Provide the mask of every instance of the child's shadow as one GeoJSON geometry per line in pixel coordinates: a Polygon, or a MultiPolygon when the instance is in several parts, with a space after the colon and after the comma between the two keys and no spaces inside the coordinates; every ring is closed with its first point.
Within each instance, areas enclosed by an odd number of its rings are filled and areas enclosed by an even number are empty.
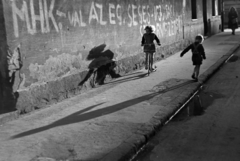
{"type": "MultiPolygon", "coordinates": [[[[106,65],[110,63],[113,63],[114,53],[110,50],[109,49],[105,50],[106,46],[106,44],[101,44],[103,45],[100,45],[91,49],[86,59],[86,60],[91,61],[93,61],[89,64],[88,68],[89,70],[85,77],[79,84],[79,86],[82,86],[93,74],[93,81],[95,81],[95,78],[97,74],[97,70],[101,67],[106,65]]],[[[102,73],[102,76],[97,76],[101,78],[105,76],[103,75],[106,75],[108,71],[107,72],[107,68],[106,71],[102,71],[98,73],[102,73]]],[[[94,87],[95,86],[95,82],[92,82],[92,86],[94,87]]],[[[104,69],[106,68],[102,68],[100,69],[104,69]]]]}

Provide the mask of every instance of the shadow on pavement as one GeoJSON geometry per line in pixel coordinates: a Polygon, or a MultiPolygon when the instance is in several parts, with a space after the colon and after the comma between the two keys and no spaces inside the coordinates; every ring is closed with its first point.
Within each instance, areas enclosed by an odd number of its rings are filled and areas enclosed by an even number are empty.
{"type": "Polygon", "coordinates": [[[116,84],[122,83],[135,80],[143,78],[148,74],[146,73],[142,74],[129,77],[123,78],[121,78],[117,80],[108,82],[109,83],[105,83],[105,85],[116,84]]]}
{"type": "Polygon", "coordinates": [[[153,93],[143,96],[130,100],[120,103],[113,105],[100,109],[86,113],[84,113],[96,107],[101,105],[103,103],[88,107],[89,108],[84,109],[72,114],[49,125],[38,128],[21,133],[11,137],[10,139],[14,139],[23,137],[31,135],[50,129],[55,127],[67,125],[77,123],[79,123],[93,119],[107,115],[124,109],[137,104],[144,101],[149,100],[158,95],[160,94],[156,92],[157,93],[153,93]]]}
{"type": "Polygon", "coordinates": [[[123,75],[123,77],[131,76],[132,75],[143,74],[145,72],[141,71],[136,72],[130,73],[123,75]]]}
{"type": "Polygon", "coordinates": [[[171,87],[164,87],[164,85],[158,85],[154,87],[153,88],[151,91],[152,92],[157,92],[161,94],[164,93],[177,89],[193,83],[195,83],[195,81],[194,80],[191,80],[187,81],[183,83],[175,85],[171,87]]]}

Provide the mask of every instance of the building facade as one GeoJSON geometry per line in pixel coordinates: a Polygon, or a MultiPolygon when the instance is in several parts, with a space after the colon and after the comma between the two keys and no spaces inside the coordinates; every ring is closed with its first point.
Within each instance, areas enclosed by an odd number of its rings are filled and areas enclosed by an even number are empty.
{"type": "Polygon", "coordinates": [[[2,99],[6,92],[15,93],[13,97],[16,103],[14,105],[18,110],[27,112],[32,110],[63,99],[82,92],[86,87],[78,86],[79,82],[85,77],[88,69],[89,61],[85,61],[87,56],[91,50],[104,45],[104,50],[108,50],[112,52],[117,62],[117,72],[124,73],[140,68],[143,64],[144,58],[140,44],[145,25],[152,25],[161,41],[162,46],[156,55],[155,60],[161,60],[161,53],[168,56],[180,50],[191,42],[197,34],[202,34],[208,36],[218,33],[221,29],[221,0],[10,0],[0,0],[0,5],[1,9],[0,16],[0,35],[1,49],[0,53],[1,69],[2,99]]]}

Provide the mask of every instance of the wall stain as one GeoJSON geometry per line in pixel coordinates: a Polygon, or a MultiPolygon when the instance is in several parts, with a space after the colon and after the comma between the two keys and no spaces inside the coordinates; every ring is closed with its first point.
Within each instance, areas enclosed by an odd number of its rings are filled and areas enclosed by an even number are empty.
{"type": "Polygon", "coordinates": [[[30,75],[31,77],[39,82],[46,82],[52,80],[54,80],[60,77],[61,77],[75,73],[82,71],[87,68],[89,62],[83,60],[82,55],[80,52],[78,55],[73,55],[65,53],[62,54],[55,57],[51,56],[46,60],[45,64],[41,65],[37,64],[38,63],[32,64],[31,63],[29,67],[30,75]]]}
{"type": "Polygon", "coordinates": [[[25,78],[25,75],[20,71],[23,65],[22,55],[21,54],[20,49],[20,45],[13,50],[13,52],[9,49],[8,48],[7,55],[8,69],[9,79],[9,83],[12,85],[13,89],[14,92],[18,90],[21,87],[19,86],[25,83],[22,81],[26,80],[22,78],[25,78]]]}

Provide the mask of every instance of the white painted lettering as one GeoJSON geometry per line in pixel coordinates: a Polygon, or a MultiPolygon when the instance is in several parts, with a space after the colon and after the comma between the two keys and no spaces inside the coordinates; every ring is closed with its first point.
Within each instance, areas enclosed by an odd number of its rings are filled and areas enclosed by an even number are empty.
{"type": "Polygon", "coordinates": [[[118,4],[116,8],[116,15],[119,22],[119,25],[122,25],[122,9],[120,5],[118,4]]]}
{"type": "Polygon", "coordinates": [[[55,0],[52,0],[50,5],[50,9],[49,10],[48,15],[52,22],[54,26],[56,31],[59,32],[58,26],[55,19],[53,15],[53,11],[55,3],[55,0]]]}
{"type": "Polygon", "coordinates": [[[71,25],[74,25],[74,19],[70,12],[68,12],[68,18],[71,25]]]}
{"type": "Polygon", "coordinates": [[[150,6],[147,6],[147,11],[148,19],[147,20],[148,24],[151,24],[150,19],[151,21],[151,17],[149,9],[150,9],[150,6]]]}
{"type": "Polygon", "coordinates": [[[140,27],[140,33],[142,37],[144,33],[144,31],[143,33],[144,29],[144,26],[142,24],[140,27]]]}
{"type": "Polygon", "coordinates": [[[74,19],[73,27],[74,26],[75,27],[78,23],[79,28],[81,26],[78,14],[75,10],[73,18],[74,16],[73,20],[74,19]]]}
{"type": "Polygon", "coordinates": [[[56,15],[60,16],[58,17],[62,17],[66,18],[67,17],[66,14],[58,10],[56,11],[56,15]]]}
{"type": "Polygon", "coordinates": [[[101,4],[96,3],[96,7],[99,8],[100,12],[100,25],[105,25],[108,23],[105,21],[103,21],[103,5],[101,4]]]}
{"type": "Polygon", "coordinates": [[[23,3],[21,10],[17,8],[15,0],[13,0],[12,3],[12,14],[13,18],[14,32],[15,37],[19,37],[19,30],[18,17],[23,21],[25,21],[26,22],[27,30],[29,34],[34,34],[33,30],[32,30],[29,18],[29,16],[27,4],[24,0],[23,3]]]}
{"type": "Polygon", "coordinates": [[[115,18],[115,14],[111,11],[114,9],[115,9],[115,8],[114,4],[111,4],[110,2],[109,7],[109,16],[110,24],[116,24],[116,22],[114,18],[115,18]]]}
{"type": "Polygon", "coordinates": [[[138,24],[137,20],[136,22],[137,15],[135,13],[135,9],[136,11],[137,7],[138,6],[132,5],[132,16],[133,26],[137,26],[138,24]]]}
{"type": "Polygon", "coordinates": [[[182,23],[182,19],[175,10],[174,6],[169,2],[159,5],[152,6],[148,5],[136,5],[132,3],[128,3],[126,7],[120,5],[112,2],[108,4],[104,3],[97,3],[94,1],[89,3],[90,7],[87,13],[80,9],[78,10],[72,10],[67,12],[64,7],[63,11],[59,8],[55,7],[55,0],[20,0],[22,4],[16,0],[11,0],[12,4],[12,15],[13,19],[14,35],[19,38],[20,34],[19,31],[26,32],[33,35],[37,33],[37,32],[46,33],[50,32],[52,28],[59,32],[64,33],[63,29],[63,25],[67,25],[64,20],[67,19],[70,25],[74,27],[85,27],[94,23],[98,25],[105,25],[109,24],[114,25],[120,25],[126,24],[130,27],[139,26],[140,32],[143,35],[145,25],[155,24],[155,31],[158,36],[165,38],[168,36],[174,36],[175,34],[176,39],[181,38],[182,23]],[[84,22],[86,14],[88,16],[87,19],[88,23],[84,22]],[[105,5],[107,5],[108,10],[109,11],[105,12],[105,5]],[[55,19],[54,15],[58,16],[58,19],[55,19]],[[26,28],[27,32],[22,30],[26,28]],[[126,14],[123,13],[125,10],[126,14]],[[24,26],[25,28],[21,27],[24,26]]]}
{"type": "Polygon", "coordinates": [[[154,7],[154,20],[157,21],[158,13],[158,6],[154,7]]]}
{"type": "Polygon", "coordinates": [[[95,19],[98,23],[99,21],[98,15],[95,8],[94,2],[92,2],[90,10],[89,19],[89,23],[90,25],[93,19],[95,19]]]}
{"type": "Polygon", "coordinates": [[[162,7],[163,6],[159,5],[159,19],[158,19],[161,23],[162,19],[162,15],[163,17],[162,11],[162,7]]]}
{"type": "Polygon", "coordinates": [[[44,1],[44,11],[45,15],[44,13],[45,17],[45,19],[46,29],[45,27],[46,32],[50,32],[49,18],[48,11],[47,1],[45,0],[44,1]]]}
{"type": "Polygon", "coordinates": [[[87,25],[85,24],[87,23],[83,22],[82,13],[80,9],[79,11],[79,16],[77,11],[75,11],[71,14],[72,13],[68,12],[68,19],[71,25],[75,27],[76,27],[77,23],[79,27],[84,27],[87,25]]]}
{"type": "Polygon", "coordinates": [[[80,20],[80,26],[84,27],[87,26],[85,22],[83,20],[82,12],[83,11],[79,10],[80,20]]]}
{"type": "Polygon", "coordinates": [[[45,33],[44,24],[44,15],[43,11],[42,0],[39,0],[39,11],[40,15],[36,15],[35,12],[35,10],[33,0],[30,0],[30,7],[31,13],[32,23],[32,27],[35,34],[37,32],[36,25],[36,21],[40,21],[41,27],[41,32],[44,33],[45,33]]]}
{"type": "Polygon", "coordinates": [[[146,10],[146,6],[142,6],[142,11],[143,23],[146,23],[147,21],[145,18],[146,13],[145,8],[146,10]]]}
{"type": "Polygon", "coordinates": [[[168,35],[171,36],[171,27],[170,22],[167,22],[168,35]]]}
{"type": "Polygon", "coordinates": [[[130,22],[129,20],[128,26],[131,27],[132,27],[133,20],[130,13],[131,5],[128,5],[128,15],[130,22]]]}
{"type": "Polygon", "coordinates": [[[143,22],[142,11],[141,13],[142,9],[141,11],[141,6],[138,6],[138,11],[139,21],[141,25],[143,22]]]}

